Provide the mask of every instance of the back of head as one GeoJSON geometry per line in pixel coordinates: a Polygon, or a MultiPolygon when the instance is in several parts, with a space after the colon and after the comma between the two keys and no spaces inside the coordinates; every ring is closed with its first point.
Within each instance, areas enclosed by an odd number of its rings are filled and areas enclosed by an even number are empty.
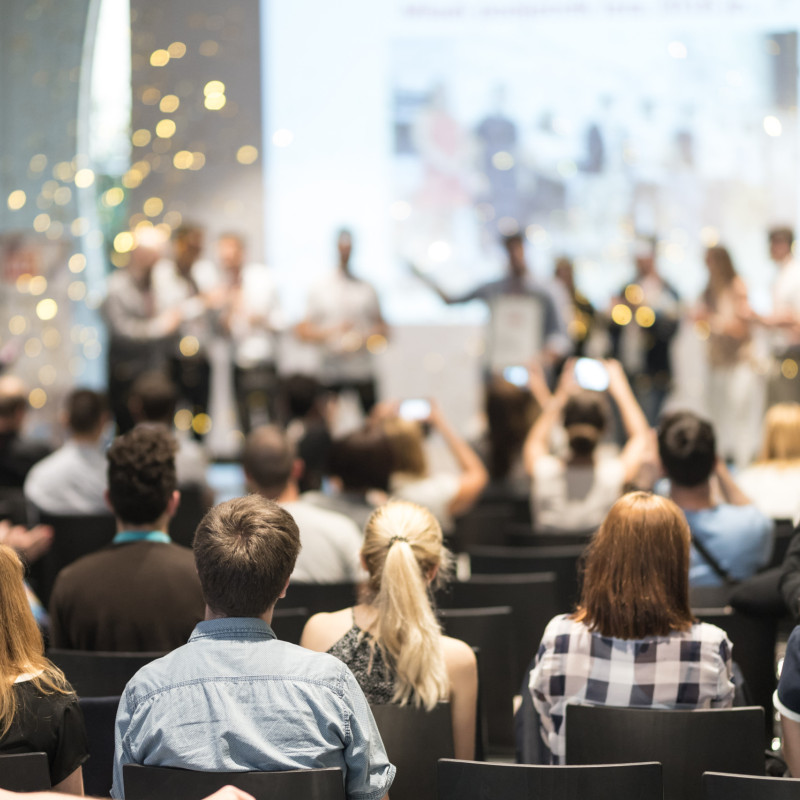
{"type": "Polygon", "coordinates": [[[664,417],[658,428],[658,446],[660,459],[667,476],[675,485],[688,488],[700,486],[709,480],[716,462],[716,448],[714,431],[710,423],[691,412],[682,411],[670,414],[664,417]]]}
{"type": "Polygon", "coordinates": [[[14,375],[5,375],[0,378],[0,426],[4,430],[15,430],[19,428],[27,409],[27,388],[23,381],[14,375]]]}
{"type": "Polygon", "coordinates": [[[43,656],[44,648],[42,637],[30,609],[23,581],[24,569],[19,557],[14,550],[5,545],[0,545],[0,736],[5,736],[17,711],[17,699],[13,689],[13,682],[21,674],[28,673],[36,675],[31,682],[44,693],[56,692],[65,693],[70,690],[61,672],[43,656]]]}
{"type": "Polygon", "coordinates": [[[325,390],[321,383],[311,376],[296,374],[287,377],[283,384],[283,389],[286,397],[290,419],[302,419],[309,415],[316,407],[325,390]]]}
{"type": "Polygon", "coordinates": [[[507,476],[515,459],[520,453],[527,434],[536,418],[539,410],[538,405],[531,392],[507,381],[499,376],[494,376],[486,387],[485,405],[490,450],[489,457],[489,469],[492,479],[501,480],[507,476]]]}
{"type": "Polygon", "coordinates": [[[800,459],[800,403],[780,403],[771,407],[767,412],[764,423],[764,436],[759,461],[790,461],[800,459]]]}
{"type": "Polygon", "coordinates": [[[626,639],[636,639],[667,635],[672,631],[686,630],[693,623],[688,594],[688,578],[690,543],[689,527],[681,510],[670,499],[643,492],[632,492],[619,499],[612,507],[588,548],[581,600],[575,617],[604,636],[626,639]]]}
{"type": "Polygon", "coordinates": [[[115,439],[107,453],[109,498],[116,517],[123,523],[138,526],[154,523],[162,516],[177,486],[175,466],[176,441],[165,426],[144,424],[115,439]]]}
{"type": "Polygon", "coordinates": [[[368,598],[377,612],[375,638],[396,674],[394,702],[410,703],[430,709],[448,694],[449,686],[441,644],[441,630],[431,607],[427,589],[429,581],[443,579],[450,569],[450,554],[443,545],[441,526],[427,509],[407,501],[392,501],[374,511],[366,525],[362,554],[369,575],[368,598]]]}
{"type": "Polygon", "coordinates": [[[106,421],[108,410],[108,402],[105,394],[86,389],[77,389],[70,394],[66,402],[67,425],[71,433],[80,436],[88,436],[100,433],[106,421]]]}
{"type": "Polygon", "coordinates": [[[392,451],[392,472],[399,472],[421,477],[427,475],[427,462],[424,445],[424,437],[421,425],[417,422],[398,418],[386,420],[383,426],[392,451]]]}
{"type": "Polygon", "coordinates": [[[254,429],[247,438],[242,458],[242,465],[246,475],[263,496],[274,499],[278,497],[286,487],[291,477],[295,458],[295,451],[285,433],[278,426],[265,426],[254,429]]]}
{"type": "Polygon", "coordinates": [[[392,452],[388,439],[382,429],[375,426],[360,429],[334,441],[331,448],[329,464],[330,474],[340,479],[346,491],[365,492],[371,489],[387,490],[392,469],[392,452]]]}
{"type": "Polygon", "coordinates": [[[590,391],[581,391],[569,397],[564,408],[564,424],[568,437],[570,450],[576,456],[591,456],[606,427],[608,419],[608,413],[605,398],[601,393],[590,391]]]}
{"type": "Polygon", "coordinates": [[[145,422],[160,423],[171,427],[173,423],[177,401],[177,391],[175,386],[169,378],[158,370],[142,374],[134,383],[129,394],[129,407],[134,418],[138,422],[145,422]]]}
{"type": "Polygon", "coordinates": [[[208,511],[197,528],[193,544],[195,559],[205,602],[214,614],[227,617],[260,617],[274,605],[285,589],[301,548],[299,530],[292,516],[274,502],[256,495],[249,495],[219,504],[208,511]]]}

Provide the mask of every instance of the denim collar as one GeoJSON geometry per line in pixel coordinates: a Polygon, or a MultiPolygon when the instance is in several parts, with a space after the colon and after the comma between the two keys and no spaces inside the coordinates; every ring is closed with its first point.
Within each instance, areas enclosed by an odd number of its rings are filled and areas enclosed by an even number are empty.
{"type": "Polygon", "coordinates": [[[268,640],[277,638],[269,624],[260,618],[244,617],[229,617],[202,621],[197,624],[189,639],[189,643],[202,638],[244,640],[268,640]]]}

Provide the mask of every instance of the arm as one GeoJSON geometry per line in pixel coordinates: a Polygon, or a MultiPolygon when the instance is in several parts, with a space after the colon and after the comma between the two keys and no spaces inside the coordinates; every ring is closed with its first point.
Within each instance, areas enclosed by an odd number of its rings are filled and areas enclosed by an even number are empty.
{"type": "Polygon", "coordinates": [[[650,435],[650,427],[645,416],[634,395],[621,364],[615,360],[607,360],[606,365],[609,376],[609,393],[617,405],[628,439],[621,454],[624,472],[624,482],[627,484],[632,482],[638,474],[646,453],[650,435]]]}
{"type": "Polygon", "coordinates": [[[718,459],[715,466],[714,475],[717,480],[717,486],[724,501],[730,504],[739,506],[752,505],[752,501],[739,488],[733,479],[723,460],[718,459]]]}
{"type": "Polygon", "coordinates": [[[796,532],[791,541],[783,562],[779,584],[780,591],[787,608],[796,621],[800,616],[800,535],[796,532]]]}
{"type": "Polygon", "coordinates": [[[458,493],[449,501],[448,512],[452,515],[457,515],[463,513],[473,506],[488,482],[488,473],[480,458],[465,440],[460,437],[441,412],[437,403],[432,402],[430,421],[439,432],[458,463],[461,473],[458,493]]]}
{"type": "Polygon", "coordinates": [[[426,273],[413,264],[409,263],[409,267],[412,273],[437,294],[444,303],[448,305],[464,303],[476,298],[477,294],[473,292],[463,296],[454,296],[447,293],[426,273]]]}
{"type": "Polygon", "coordinates": [[[800,777],[800,722],[791,719],[781,714],[782,744],[783,742],[783,757],[786,762],[792,777],[800,777]]]}
{"type": "Polygon", "coordinates": [[[129,339],[143,341],[159,339],[169,335],[176,331],[182,319],[182,313],[180,308],[174,307],[166,310],[157,316],[142,316],[130,308],[116,292],[111,292],[107,296],[101,312],[113,334],[129,339]]]}
{"type": "Polygon", "coordinates": [[[477,663],[475,654],[469,646],[459,640],[443,637],[446,664],[451,688],[450,698],[454,744],[454,758],[462,760],[474,760],[478,684],[477,663]]]}
{"type": "Polygon", "coordinates": [[[80,796],[84,796],[84,787],[83,782],[82,767],[79,767],[66,778],[52,787],[53,791],[66,794],[80,796]]]}

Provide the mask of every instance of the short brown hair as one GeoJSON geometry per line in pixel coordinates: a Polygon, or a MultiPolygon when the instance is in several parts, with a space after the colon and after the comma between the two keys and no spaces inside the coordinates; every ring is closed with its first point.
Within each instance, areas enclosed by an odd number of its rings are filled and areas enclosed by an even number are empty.
{"type": "Polygon", "coordinates": [[[105,394],[87,389],[76,389],[69,396],[66,404],[68,428],[71,432],[78,435],[94,433],[104,421],[108,408],[108,403],[105,394]]]}
{"type": "Polygon", "coordinates": [[[249,495],[219,504],[208,511],[197,528],[193,544],[196,565],[206,605],[215,613],[229,617],[259,617],[276,603],[292,573],[301,547],[298,527],[292,516],[274,502],[256,495],[249,495]]]}
{"type": "Polygon", "coordinates": [[[278,497],[286,487],[291,477],[296,456],[294,448],[285,432],[276,425],[264,425],[255,429],[248,435],[242,457],[242,465],[246,475],[255,485],[262,495],[274,498],[278,497]]]}
{"type": "Polygon", "coordinates": [[[675,503],[666,498],[639,491],[624,495],[612,507],[588,548],[581,603],[573,616],[604,636],[625,639],[640,639],[651,636],[664,636],[673,631],[687,630],[694,621],[689,604],[688,577],[690,550],[690,530],[683,513],[675,503]]]}

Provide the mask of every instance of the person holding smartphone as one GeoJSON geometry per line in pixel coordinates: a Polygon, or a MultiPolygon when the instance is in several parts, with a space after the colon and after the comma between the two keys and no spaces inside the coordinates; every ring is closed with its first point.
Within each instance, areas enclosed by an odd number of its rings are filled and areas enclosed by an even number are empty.
{"type": "MultiPolygon", "coordinates": [[[[601,362],[590,359],[572,359],[566,363],[555,393],[545,404],[543,411],[530,430],[523,449],[525,467],[532,480],[532,514],[537,529],[568,533],[588,531],[598,526],[626,486],[636,479],[645,456],[651,436],[648,422],[633,393],[622,366],[615,360],[601,362]],[[620,453],[609,452],[599,443],[611,420],[605,390],[617,404],[628,438],[620,453]],[[558,422],[563,425],[567,441],[564,455],[551,454],[551,437],[558,422]]],[[[532,380],[536,380],[536,371],[531,371],[532,380]]]]}

